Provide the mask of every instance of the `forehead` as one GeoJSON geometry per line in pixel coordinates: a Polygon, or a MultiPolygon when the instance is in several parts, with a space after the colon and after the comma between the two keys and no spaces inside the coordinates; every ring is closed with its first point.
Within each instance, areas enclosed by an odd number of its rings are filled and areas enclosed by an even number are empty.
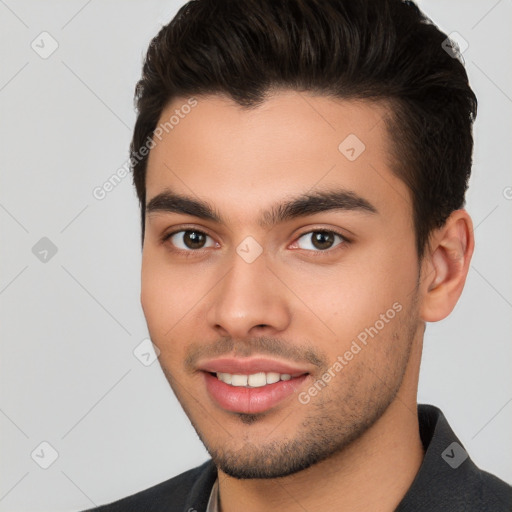
{"type": "Polygon", "coordinates": [[[342,100],[295,91],[280,91],[272,95],[258,107],[245,109],[230,99],[217,95],[177,98],[163,110],[157,129],[159,136],[154,138],[155,144],[149,155],[146,180],[146,202],[167,188],[183,195],[200,197],[215,205],[220,210],[230,210],[237,219],[248,218],[266,204],[276,204],[282,198],[317,190],[342,187],[366,198],[384,213],[400,209],[411,213],[410,194],[405,184],[391,172],[391,139],[386,128],[385,117],[388,112],[385,104],[366,101],[342,100]]]}

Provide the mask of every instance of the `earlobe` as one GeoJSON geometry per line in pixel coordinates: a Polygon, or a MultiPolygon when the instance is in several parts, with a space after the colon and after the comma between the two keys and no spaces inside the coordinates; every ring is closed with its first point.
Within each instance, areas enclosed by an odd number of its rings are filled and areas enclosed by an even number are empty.
{"type": "Polygon", "coordinates": [[[455,306],[463,290],[474,248],[474,239],[472,222],[468,213],[461,209],[453,212],[442,227],[432,234],[429,250],[422,267],[422,277],[423,283],[421,287],[422,299],[421,316],[424,321],[433,322],[438,321],[448,316],[455,306]]]}

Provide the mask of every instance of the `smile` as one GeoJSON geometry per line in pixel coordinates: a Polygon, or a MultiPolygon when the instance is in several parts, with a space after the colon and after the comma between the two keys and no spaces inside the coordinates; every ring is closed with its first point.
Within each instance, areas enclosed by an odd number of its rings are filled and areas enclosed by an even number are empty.
{"type": "Polygon", "coordinates": [[[296,401],[289,402],[285,401],[297,393],[310,374],[305,373],[295,376],[273,372],[258,372],[250,374],[232,374],[223,372],[215,373],[202,371],[207,393],[214,404],[227,412],[232,412],[250,414],[262,413],[278,406],[285,406],[296,401]]]}

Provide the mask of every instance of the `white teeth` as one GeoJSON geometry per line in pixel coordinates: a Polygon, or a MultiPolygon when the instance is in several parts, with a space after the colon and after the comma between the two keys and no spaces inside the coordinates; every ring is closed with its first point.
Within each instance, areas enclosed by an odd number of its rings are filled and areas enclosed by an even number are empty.
{"type": "Polygon", "coordinates": [[[260,387],[278,382],[280,380],[287,381],[292,378],[290,374],[280,374],[276,372],[259,372],[251,375],[237,374],[231,374],[222,372],[218,372],[216,375],[218,379],[227,384],[237,387],[260,387]]]}
{"type": "Polygon", "coordinates": [[[217,373],[217,377],[222,381],[228,384],[231,384],[232,380],[232,375],[227,373],[217,373]]]}
{"type": "Polygon", "coordinates": [[[233,386],[247,386],[248,382],[248,376],[246,375],[242,375],[234,374],[236,375],[232,375],[232,379],[231,384],[233,386]]]}
{"type": "Polygon", "coordinates": [[[272,372],[268,372],[270,373],[266,373],[266,382],[267,384],[271,384],[279,381],[280,379],[280,374],[278,373],[272,372]]]}
{"type": "Polygon", "coordinates": [[[258,373],[249,375],[248,378],[248,385],[251,387],[259,387],[263,386],[267,384],[266,380],[266,376],[264,372],[260,372],[258,373]]]}

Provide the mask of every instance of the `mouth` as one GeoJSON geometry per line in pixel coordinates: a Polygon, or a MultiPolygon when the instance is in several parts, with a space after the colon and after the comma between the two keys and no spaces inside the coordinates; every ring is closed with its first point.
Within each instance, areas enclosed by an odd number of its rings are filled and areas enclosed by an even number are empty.
{"type": "Polygon", "coordinates": [[[208,363],[201,369],[208,394],[215,404],[226,411],[250,414],[263,413],[281,404],[301,387],[309,376],[309,372],[286,364],[274,361],[259,359],[247,360],[225,359],[208,363]]]}

